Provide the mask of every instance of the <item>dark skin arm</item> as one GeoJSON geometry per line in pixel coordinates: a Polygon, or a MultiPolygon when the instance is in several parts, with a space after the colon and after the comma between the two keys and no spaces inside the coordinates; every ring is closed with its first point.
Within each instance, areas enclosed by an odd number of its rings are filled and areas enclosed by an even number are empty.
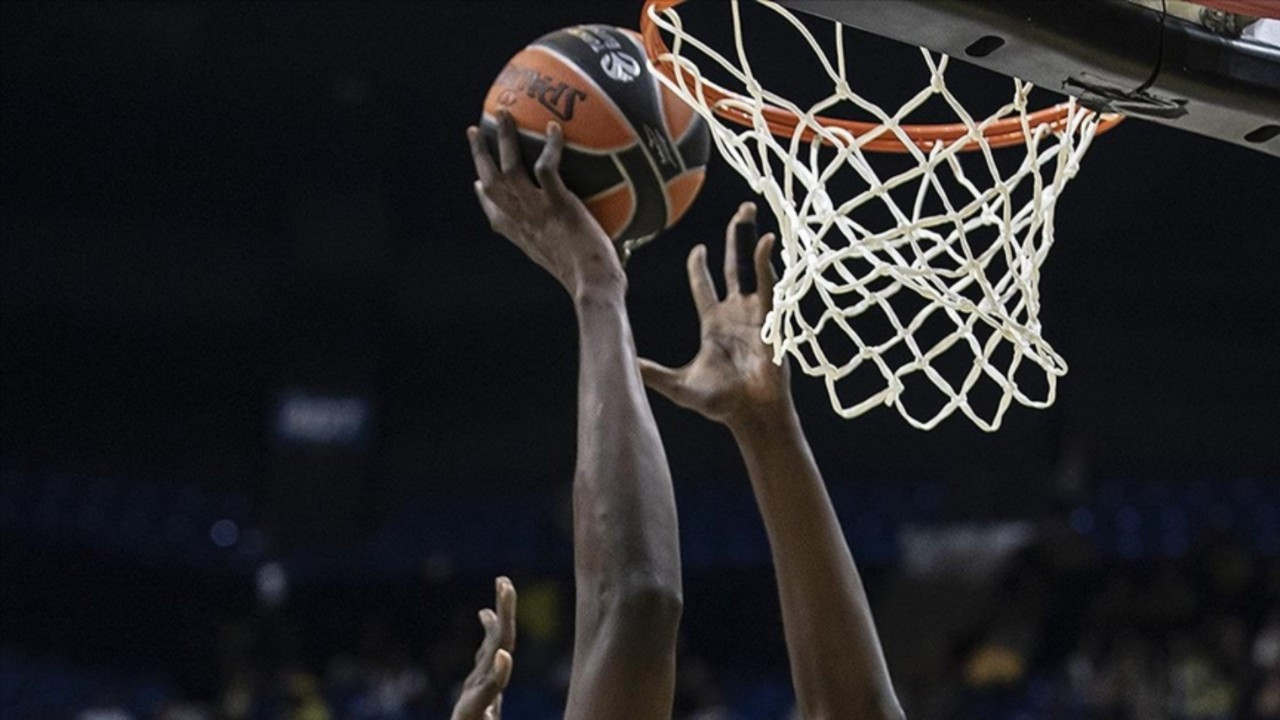
{"type": "Polygon", "coordinates": [[[590,720],[670,718],[674,693],[676,635],[681,611],[682,591],[675,505],[669,469],[641,379],[624,298],[627,284],[614,246],[580,201],[565,188],[557,170],[564,141],[559,125],[549,124],[547,145],[535,168],[536,185],[521,165],[514,127],[508,115],[499,117],[499,163],[490,157],[475,127],[468,130],[478,176],[475,191],[492,225],[558,281],[571,296],[578,320],[580,353],[577,462],[574,480],[574,542],[576,590],[575,649],[566,718],[590,720]]]}
{"type": "Polygon", "coordinates": [[[676,370],[641,359],[641,368],[647,385],[671,400],[729,428],[741,451],[771,545],[792,675],[801,716],[809,720],[903,717],[891,683],[861,579],[805,437],[791,397],[787,365],[775,365],[759,331],[771,304],[774,275],[769,260],[774,238],[768,234],[754,247],[754,266],[760,290],[746,294],[741,291],[733,227],[755,221],[755,207],[748,203],[742,206],[729,225],[724,270],[727,296],[719,299],[707,266],[705,246],[695,247],[688,259],[689,283],[701,322],[701,348],[691,363],[676,370]]]}

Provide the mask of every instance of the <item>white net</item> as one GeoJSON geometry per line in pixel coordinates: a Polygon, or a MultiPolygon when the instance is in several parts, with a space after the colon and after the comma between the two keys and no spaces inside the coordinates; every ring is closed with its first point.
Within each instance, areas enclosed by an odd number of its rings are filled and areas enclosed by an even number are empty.
{"type": "Polygon", "coordinates": [[[1042,336],[1038,273],[1053,243],[1054,204],[1075,173],[1098,127],[1099,115],[1066,101],[1055,122],[1039,124],[1028,119],[1029,84],[1014,80],[1012,98],[988,116],[974,118],[949,90],[945,77],[950,58],[921,49],[929,84],[896,109],[886,110],[862,95],[850,80],[844,27],[835,22],[832,51],[824,50],[804,23],[785,8],[767,0],[753,0],[799,31],[831,80],[832,94],[804,107],[761,85],[749,62],[739,1],[730,3],[736,49],[731,59],[688,32],[675,7],[649,7],[646,14],[667,40],[668,51],[652,59],[666,83],[708,120],[718,151],[769,204],[778,221],[784,267],[761,335],[779,363],[789,353],[807,374],[824,378],[834,410],[848,419],[883,405],[893,406],[913,427],[929,430],[958,410],[985,431],[996,431],[1012,402],[1041,409],[1054,401],[1057,379],[1068,371],[1065,361],[1042,336]],[[942,100],[955,131],[935,140],[914,139],[906,122],[923,105],[942,100]],[[843,106],[874,120],[856,131],[819,117],[843,106]],[[884,149],[896,149],[906,161],[886,172],[884,149]],[[740,85],[735,94],[706,77],[711,71],[740,85]],[[778,123],[779,109],[794,117],[794,129],[778,123]],[[1002,127],[1003,143],[990,138],[1002,127]]]}

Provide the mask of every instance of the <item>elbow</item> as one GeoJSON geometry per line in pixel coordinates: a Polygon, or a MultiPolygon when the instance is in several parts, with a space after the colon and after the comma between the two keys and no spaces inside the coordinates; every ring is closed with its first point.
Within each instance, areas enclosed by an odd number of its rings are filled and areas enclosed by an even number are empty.
{"type": "Polygon", "coordinates": [[[649,641],[675,637],[683,609],[682,589],[678,579],[671,581],[647,574],[637,574],[622,580],[612,587],[604,589],[597,596],[596,605],[602,624],[612,629],[610,634],[649,641]]]}
{"type": "Polygon", "coordinates": [[[668,626],[673,630],[678,626],[683,609],[683,595],[679,581],[670,582],[649,578],[637,578],[625,582],[618,588],[613,609],[618,618],[649,631],[659,630],[668,626]]]}
{"type": "Polygon", "coordinates": [[[607,588],[601,588],[586,608],[588,622],[579,625],[580,639],[589,643],[591,649],[580,649],[586,654],[620,658],[631,668],[665,668],[675,657],[680,619],[683,608],[682,592],[679,583],[662,582],[654,577],[635,580],[629,579],[607,588]]]}

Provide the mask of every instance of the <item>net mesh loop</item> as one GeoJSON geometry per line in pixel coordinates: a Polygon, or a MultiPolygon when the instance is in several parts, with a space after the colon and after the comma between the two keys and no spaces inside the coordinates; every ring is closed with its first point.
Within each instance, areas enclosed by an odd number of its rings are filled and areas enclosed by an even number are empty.
{"type": "Polygon", "coordinates": [[[1012,97],[994,112],[977,118],[950,91],[945,76],[951,58],[920,49],[930,82],[898,108],[887,110],[860,94],[849,80],[845,28],[834,22],[834,50],[827,52],[807,26],[786,8],[768,0],[749,0],[775,13],[799,33],[832,82],[833,92],[806,108],[763,86],[751,68],[739,0],[730,3],[735,49],[730,58],[688,31],[677,7],[684,0],[648,0],[642,20],[647,50],[661,80],[708,120],[716,149],[767,203],[778,220],[783,266],[761,334],[779,363],[790,354],[806,375],[824,378],[834,411],[849,419],[880,406],[893,406],[912,426],[928,431],[957,410],[985,431],[996,431],[1012,402],[1039,409],[1050,405],[1068,365],[1041,334],[1039,272],[1053,244],[1054,207],[1098,131],[1119,121],[1068,101],[1034,113],[1028,109],[1032,85],[1014,79],[1012,97]],[[941,99],[956,121],[926,125],[905,122],[924,105],[941,99]],[[857,122],[824,116],[848,104],[874,121],[857,122]],[[907,170],[884,171],[884,152],[910,157],[907,170]],[[734,93],[708,79],[703,66],[734,80],[742,88],[734,93]],[[1043,374],[1033,393],[1018,386],[1019,371],[1043,374]],[[970,403],[981,382],[992,384],[981,412],[970,403]],[[906,398],[909,383],[925,387],[929,402],[906,398]],[[885,221],[874,225],[857,212],[872,206],[885,221]],[[997,163],[995,151],[1021,154],[1021,162],[997,163]],[[838,199],[827,189],[837,182],[855,190],[838,199]],[[887,337],[873,337],[873,328],[887,328],[887,337]]]}

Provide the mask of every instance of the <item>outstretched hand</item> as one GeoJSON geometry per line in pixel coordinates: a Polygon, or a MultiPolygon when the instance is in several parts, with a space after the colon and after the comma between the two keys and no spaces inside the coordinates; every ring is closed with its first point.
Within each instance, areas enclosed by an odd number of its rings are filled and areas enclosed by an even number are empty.
{"type": "Polygon", "coordinates": [[[705,245],[698,245],[690,253],[687,264],[690,288],[700,320],[701,348],[690,363],[678,369],[668,368],[646,359],[638,361],[646,385],[681,406],[696,411],[710,419],[733,427],[765,413],[790,406],[789,374],[787,364],[774,365],[771,352],[759,336],[763,322],[772,305],[772,291],[776,278],[770,260],[775,236],[771,233],[759,239],[754,248],[753,262],[756,278],[755,288],[745,293],[741,281],[735,235],[739,224],[755,223],[756,209],[753,203],[744,203],[731,220],[726,231],[724,274],[726,297],[718,298],[708,266],[705,245]]]}
{"type": "Polygon", "coordinates": [[[564,145],[563,128],[556,122],[548,123],[544,148],[534,167],[535,184],[522,164],[516,127],[509,113],[501,110],[498,115],[498,135],[499,157],[496,164],[476,126],[469,127],[467,133],[478,178],[474,185],[475,192],[494,230],[507,237],[529,257],[552,275],[573,295],[598,284],[625,285],[625,278],[617,252],[609,238],[580,200],[565,187],[558,170],[564,145]]]}
{"type": "Polygon", "coordinates": [[[486,608],[478,613],[486,634],[476,654],[475,666],[465,681],[461,694],[453,710],[451,720],[501,720],[502,693],[510,679],[513,662],[512,654],[515,643],[516,590],[509,579],[500,576],[495,583],[495,610],[486,608]]]}

